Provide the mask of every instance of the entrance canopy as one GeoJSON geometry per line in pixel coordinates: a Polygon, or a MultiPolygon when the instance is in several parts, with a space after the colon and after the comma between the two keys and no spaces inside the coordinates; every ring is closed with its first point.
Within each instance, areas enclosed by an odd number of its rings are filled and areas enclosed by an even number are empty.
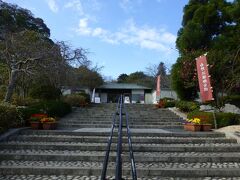
{"type": "Polygon", "coordinates": [[[105,103],[108,102],[116,102],[120,94],[123,94],[124,96],[128,96],[131,102],[136,103],[144,103],[145,99],[145,94],[147,93],[151,93],[152,89],[150,88],[135,84],[125,83],[108,83],[96,88],[96,91],[101,99],[101,102],[105,103]]]}

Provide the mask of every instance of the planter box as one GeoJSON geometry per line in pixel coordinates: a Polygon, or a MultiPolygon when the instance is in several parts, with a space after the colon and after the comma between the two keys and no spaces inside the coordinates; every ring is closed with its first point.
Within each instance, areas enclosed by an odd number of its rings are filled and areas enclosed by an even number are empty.
{"type": "Polygon", "coordinates": [[[201,129],[201,125],[197,124],[186,123],[188,124],[184,124],[184,130],[189,131],[200,131],[201,129]]]}
{"type": "Polygon", "coordinates": [[[211,131],[212,125],[210,124],[202,124],[201,127],[201,131],[211,131]]]}
{"type": "Polygon", "coordinates": [[[31,128],[37,130],[42,128],[42,124],[39,122],[30,122],[31,128]]]}
{"type": "Polygon", "coordinates": [[[57,123],[43,123],[42,126],[44,130],[52,130],[56,129],[56,127],[57,123]]]}

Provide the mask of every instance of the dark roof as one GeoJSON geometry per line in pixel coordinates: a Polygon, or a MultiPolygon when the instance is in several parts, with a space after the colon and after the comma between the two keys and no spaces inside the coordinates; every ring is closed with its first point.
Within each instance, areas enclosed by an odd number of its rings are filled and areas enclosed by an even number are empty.
{"type": "Polygon", "coordinates": [[[135,84],[127,83],[107,83],[105,84],[104,84],[97,88],[98,89],[133,89],[138,90],[147,89],[145,90],[149,89],[150,90],[151,88],[135,84]]]}

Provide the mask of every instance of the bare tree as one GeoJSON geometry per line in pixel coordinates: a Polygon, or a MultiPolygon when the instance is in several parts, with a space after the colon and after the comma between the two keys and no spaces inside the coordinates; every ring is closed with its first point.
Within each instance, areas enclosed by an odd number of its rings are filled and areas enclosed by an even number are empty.
{"type": "Polygon", "coordinates": [[[91,61],[89,59],[88,61],[87,55],[88,51],[82,48],[80,48],[72,49],[70,45],[63,41],[59,41],[56,43],[59,48],[61,55],[62,59],[62,63],[68,64],[74,67],[84,66],[89,67],[91,65],[91,61]]]}
{"type": "Polygon", "coordinates": [[[33,31],[26,30],[18,33],[13,33],[5,34],[4,39],[0,41],[0,57],[9,68],[9,81],[6,94],[4,100],[6,102],[10,102],[16,83],[19,73],[23,73],[29,75],[33,75],[36,67],[40,64],[44,64],[44,59],[50,58],[49,54],[55,46],[48,39],[44,39],[37,33],[33,31]]]}

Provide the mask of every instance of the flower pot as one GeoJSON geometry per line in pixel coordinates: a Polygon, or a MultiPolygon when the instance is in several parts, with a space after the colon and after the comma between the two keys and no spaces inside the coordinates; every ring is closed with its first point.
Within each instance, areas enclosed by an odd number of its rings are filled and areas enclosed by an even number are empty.
{"type": "Polygon", "coordinates": [[[210,124],[202,124],[201,127],[201,131],[211,131],[211,129],[212,125],[210,124]]]}
{"type": "Polygon", "coordinates": [[[44,130],[51,130],[56,129],[56,123],[43,123],[42,125],[44,130]]]}
{"type": "Polygon", "coordinates": [[[30,122],[31,128],[33,129],[37,129],[35,130],[40,129],[42,128],[40,127],[42,127],[40,122],[30,122]]]}
{"type": "Polygon", "coordinates": [[[197,124],[187,123],[188,124],[184,124],[184,130],[191,131],[200,131],[201,129],[201,125],[197,124]]]}

